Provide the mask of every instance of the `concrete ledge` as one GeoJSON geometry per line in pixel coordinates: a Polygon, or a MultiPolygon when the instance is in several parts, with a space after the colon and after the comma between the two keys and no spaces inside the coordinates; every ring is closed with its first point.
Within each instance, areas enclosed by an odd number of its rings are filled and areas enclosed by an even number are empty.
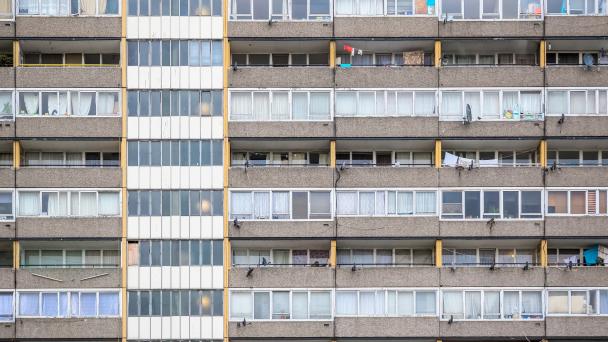
{"type": "MultiPolygon", "coordinates": [[[[14,88],[15,86],[15,68],[11,67],[0,67],[0,88],[14,88]]],[[[0,27],[2,27],[1,24],[0,22],[0,27]]],[[[12,35],[11,38],[13,38],[12,35]]]]}
{"type": "Polygon", "coordinates": [[[482,37],[525,37],[529,38],[536,37],[543,37],[543,20],[516,20],[510,21],[504,20],[497,20],[495,21],[454,21],[443,24],[443,22],[438,22],[439,37],[461,37],[465,38],[482,37]]]}
{"type": "Polygon", "coordinates": [[[367,67],[335,68],[335,84],[336,88],[436,88],[438,83],[438,72],[436,68],[431,66],[404,66],[400,67],[367,67]]]}
{"type": "Polygon", "coordinates": [[[246,267],[231,267],[229,277],[229,288],[330,288],[334,286],[334,270],[328,267],[300,267],[272,266],[270,267],[261,267],[255,268],[250,277],[245,276],[249,269],[246,267]]]}
{"type": "Polygon", "coordinates": [[[329,39],[333,34],[333,27],[332,21],[274,21],[270,26],[267,21],[260,22],[258,21],[238,21],[228,20],[228,37],[233,38],[325,38],[329,39]]]}
{"type": "Polygon", "coordinates": [[[511,286],[516,287],[531,287],[535,286],[544,287],[544,268],[530,266],[529,270],[523,270],[523,266],[511,267],[497,265],[495,270],[490,270],[489,267],[455,267],[453,271],[448,264],[441,268],[441,273],[440,277],[441,281],[440,286],[451,287],[500,287],[502,286],[507,287],[511,286]]]}
{"type": "Polygon", "coordinates": [[[47,339],[51,338],[58,339],[67,339],[120,338],[121,336],[121,318],[18,318],[16,322],[17,327],[16,338],[47,339]]]}
{"type": "Polygon", "coordinates": [[[300,137],[315,138],[324,138],[328,139],[334,136],[333,129],[333,122],[330,121],[318,122],[242,122],[229,121],[228,135],[232,138],[260,138],[264,137],[275,138],[296,138],[300,137]]]}
{"type": "Polygon", "coordinates": [[[342,338],[349,338],[380,337],[384,338],[389,337],[434,337],[439,336],[439,326],[437,317],[335,317],[336,331],[336,336],[342,338]]]}
{"type": "Polygon", "coordinates": [[[93,138],[120,138],[122,133],[121,128],[121,116],[115,117],[58,117],[54,118],[46,117],[17,117],[16,121],[17,125],[16,136],[20,138],[32,137],[37,138],[46,137],[93,138]]]}
{"type": "Polygon", "coordinates": [[[561,116],[550,116],[546,117],[546,135],[550,137],[579,136],[585,137],[596,136],[608,136],[608,116],[604,115],[602,116],[567,116],[561,125],[557,123],[561,118],[561,116]]]}
{"type": "MultiPolygon", "coordinates": [[[[11,268],[6,268],[2,267],[4,268],[0,268],[0,289],[13,289],[15,285],[15,269],[11,268]]],[[[1,328],[0,331],[0,337],[2,333],[2,332],[1,328]]],[[[2,325],[1,323],[0,326],[2,325]]]]}
{"type": "Polygon", "coordinates": [[[407,267],[359,267],[354,273],[350,267],[345,266],[336,268],[336,287],[341,288],[386,287],[439,287],[439,269],[433,266],[407,267]]]}
{"type": "Polygon", "coordinates": [[[573,267],[571,270],[564,266],[560,267],[555,267],[551,266],[546,269],[546,282],[548,287],[578,287],[582,286],[601,287],[608,283],[608,270],[604,267],[573,267]]]}
{"type": "MultiPolygon", "coordinates": [[[[15,22],[13,21],[4,21],[0,23],[0,38],[11,39],[15,38],[15,22]]],[[[1,76],[0,79],[2,79],[1,76]]]]}
{"type": "Polygon", "coordinates": [[[444,67],[439,70],[439,81],[440,87],[543,87],[543,70],[537,66],[456,66],[452,67],[444,67]]]}
{"type": "Polygon", "coordinates": [[[117,239],[121,237],[122,228],[122,217],[116,217],[80,218],[40,218],[18,217],[17,222],[19,227],[17,238],[115,238],[117,239]]]}
{"type": "Polygon", "coordinates": [[[11,120],[4,120],[0,121],[0,138],[4,138],[5,139],[10,140],[14,139],[15,135],[15,122],[12,118],[11,120]]]}
{"type": "Polygon", "coordinates": [[[31,268],[22,268],[17,271],[17,289],[31,289],[48,288],[59,289],[98,288],[119,288],[121,285],[121,272],[120,268],[31,268]],[[58,279],[56,281],[51,279],[58,279]]]}
{"type": "Polygon", "coordinates": [[[608,334],[608,317],[546,317],[546,335],[548,338],[559,337],[573,337],[579,339],[587,337],[592,337],[605,339],[608,334]]]}
{"type": "Polygon", "coordinates": [[[229,87],[234,88],[329,88],[333,87],[333,71],[328,67],[312,67],[241,67],[236,71],[229,69],[229,87]]]}
{"type": "Polygon", "coordinates": [[[586,70],[584,66],[548,66],[545,70],[545,81],[547,87],[602,87],[606,85],[606,80],[608,76],[608,66],[595,66],[589,71],[586,70]]]}
{"type": "Polygon", "coordinates": [[[267,238],[303,238],[307,237],[312,238],[330,238],[334,236],[335,225],[333,221],[243,221],[240,228],[235,228],[231,220],[229,227],[229,237],[235,239],[242,238],[246,239],[267,238]]]}
{"type": "Polygon", "coordinates": [[[254,322],[250,325],[238,327],[236,322],[230,322],[229,325],[228,333],[231,338],[277,338],[279,339],[288,337],[290,338],[299,337],[303,338],[308,337],[313,337],[330,339],[333,335],[333,321],[273,321],[271,322],[254,322]]]}
{"type": "Polygon", "coordinates": [[[418,38],[423,37],[435,38],[438,33],[438,21],[436,16],[420,17],[399,17],[376,16],[372,17],[334,17],[334,33],[337,38],[349,38],[364,37],[369,38],[376,37],[381,38],[392,37],[397,38],[414,37],[418,38]]]}
{"type": "Polygon", "coordinates": [[[608,167],[564,167],[556,171],[548,171],[546,177],[546,186],[551,187],[564,187],[585,186],[589,186],[589,187],[608,184],[608,167]]]}
{"type": "Polygon", "coordinates": [[[89,67],[18,67],[16,88],[119,88],[121,85],[121,71],[120,66],[102,67],[91,66],[89,67]]]}
{"type": "Polygon", "coordinates": [[[115,38],[119,39],[121,35],[121,17],[51,17],[37,16],[33,17],[21,16],[16,16],[17,37],[38,38],[61,38],[70,37],[85,38],[89,37],[94,38],[115,38]],[[54,29],[49,30],[50,26],[54,29]]]}
{"type": "Polygon", "coordinates": [[[13,221],[7,221],[3,222],[0,222],[0,238],[7,239],[11,239],[15,238],[15,222],[13,221]]]}
{"type": "Polygon", "coordinates": [[[14,340],[15,336],[15,323],[11,322],[3,322],[0,326],[0,339],[13,340],[14,340]]]}
{"type": "Polygon", "coordinates": [[[337,221],[338,223],[337,229],[339,238],[358,237],[437,237],[439,234],[439,222],[437,217],[411,217],[338,217],[337,221]]]}
{"type": "Polygon", "coordinates": [[[491,187],[498,186],[538,187],[543,187],[543,170],[539,167],[493,167],[475,168],[471,170],[466,169],[462,170],[450,167],[439,168],[439,187],[456,187],[479,186],[491,187]]]}
{"type": "Polygon", "coordinates": [[[606,228],[608,225],[608,217],[604,216],[565,216],[561,217],[557,216],[546,216],[545,219],[547,237],[572,237],[595,236],[604,236],[608,235],[606,228]]]}
{"type": "Polygon", "coordinates": [[[290,188],[329,188],[333,187],[333,178],[334,168],[326,167],[295,167],[231,167],[229,170],[229,188],[290,188]]]}
{"type": "Polygon", "coordinates": [[[30,188],[36,187],[45,188],[49,187],[56,188],[121,188],[122,174],[120,167],[115,167],[103,168],[99,167],[91,168],[53,168],[21,167],[17,172],[17,187],[30,188]]]}
{"type": "Polygon", "coordinates": [[[510,338],[513,336],[525,336],[530,339],[538,340],[545,335],[545,322],[541,321],[456,321],[449,325],[447,321],[441,321],[440,328],[441,337],[498,337],[510,338]]]}
{"type": "Polygon", "coordinates": [[[441,237],[519,237],[543,237],[543,223],[541,219],[537,220],[523,220],[519,221],[513,220],[496,220],[492,228],[487,224],[487,220],[473,221],[462,220],[460,221],[440,221],[440,233],[441,237]]]}
{"type": "Polygon", "coordinates": [[[0,188],[11,188],[15,187],[15,170],[11,167],[3,167],[1,168],[0,169],[0,188]]]}
{"type": "Polygon", "coordinates": [[[580,36],[584,37],[599,36],[608,36],[608,17],[604,16],[556,16],[546,15],[544,19],[545,21],[545,36],[550,37],[558,37],[563,36],[567,37],[580,36]]]}
{"type": "Polygon", "coordinates": [[[335,117],[336,133],[336,137],[358,137],[424,137],[433,138],[437,136],[439,122],[437,116],[431,117],[335,117]]]}
{"type": "Polygon", "coordinates": [[[540,139],[543,135],[543,121],[490,121],[482,122],[478,121],[465,125],[459,121],[455,122],[451,121],[439,121],[439,137],[461,137],[465,138],[472,137],[528,137],[540,139]]]}
{"type": "Polygon", "coordinates": [[[425,167],[404,167],[378,166],[376,167],[350,167],[340,172],[340,178],[338,184],[338,188],[358,188],[391,187],[438,187],[438,176],[437,169],[431,166],[425,167]]]}

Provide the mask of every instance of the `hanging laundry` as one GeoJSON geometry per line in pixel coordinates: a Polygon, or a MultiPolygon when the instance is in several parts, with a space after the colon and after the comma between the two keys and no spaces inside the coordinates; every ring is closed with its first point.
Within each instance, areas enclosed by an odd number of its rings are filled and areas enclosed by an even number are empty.
{"type": "Polygon", "coordinates": [[[475,161],[472,159],[459,157],[450,153],[445,152],[445,155],[443,164],[447,166],[454,167],[462,167],[467,168],[474,164],[475,161]]]}

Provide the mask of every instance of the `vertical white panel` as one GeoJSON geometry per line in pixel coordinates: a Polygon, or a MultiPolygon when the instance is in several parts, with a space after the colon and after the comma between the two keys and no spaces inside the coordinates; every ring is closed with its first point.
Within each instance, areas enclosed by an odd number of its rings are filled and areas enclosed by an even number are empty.
{"type": "Polygon", "coordinates": [[[212,216],[205,216],[201,217],[201,224],[199,228],[200,232],[200,237],[203,239],[211,239],[212,237],[212,224],[213,220],[212,216]]]}
{"type": "Polygon", "coordinates": [[[149,88],[150,86],[150,68],[148,67],[139,67],[139,75],[138,84],[139,88],[149,88]]]}
{"type": "Polygon", "coordinates": [[[140,331],[139,332],[139,337],[142,339],[149,339],[150,337],[151,321],[150,317],[140,317],[139,320],[140,331]]]}
{"type": "Polygon", "coordinates": [[[190,139],[190,134],[189,136],[190,130],[189,128],[190,124],[190,117],[179,117],[180,127],[180,139],[190,139]]]}
{"type": "MultiPolygon", "coordinates": [[[[214,316],[213,318],[212,316],[213,326],[213,334],[212,338],[215,339],[222,339],[223,337],[223,318],[214,316]]],[[[228,313],[223,313],[226,314],[228,313]]]]}
{"type": "Polygon", "coordinates": [[[212,177],[213,177],[210,166],[200,167],[201,187],[202,188],[212,188],[213,181],[212,177]]]}
{"type": "Polygon", "coordinates": [[[200,133],[201,139],[210,139],[212,136],[212,129],[211,125],[212,119],[211,117],[204,117],[200,118],[200,133]]]}
{"type": "Polygon", "coordinates": [[[162,276],[161,274],[162,282],[162,288],[165,289],[170,289],[172,284],[171,282],[172,272],[172,267],[168,266],[162,266],[161,268],[162,276]]]}
{"type": "Polygon", "coordinates": [[[138,17],[139,29],[139,38],[145,39],[150,37],[150,17],[143,16],[139,16],[141,17],[138,17]]]}
{"type": "Polygon", "coordinates": [[[150,226],[150,222],[151,218],[150,217],[143,216],[139,218],[139,234],[140,238],[145,239],[149,239],[151,231],[150,226]]]}
{"type": "Polygon", "coordinates": [[[202,331],[201,322],[201,317],[190,317],[189,320],[190,325],[190,338],[195,339],[201,338],[201,329],[202,331]]]}
{"type": "Polygon", "coordinates": [[[200,266],[192,266],[190,267],[189,268],[189,286],[191,289],[195,289],[202,288],[201,283],[201,270],[200,266]]]}
{"type": "Polygon", "coordinates": [[[192,39],[200,39],[201,37],[201,22],[200,17],[192,16],[188,18],[189,23],[188,24],[188,29],[187,38],[192,39]]]}
{"type": "Polygon", "coordinates": [[[170,339],[171,337],[171,317],[162,317],[162,334],[161,338],[164,339],[170,339]]]}
{"type": "Polygon", "coordinates": [[[130,289],[138,289],[139,287],[139,267],[135,266],[128,266],[127,271],[127,287],[130,289]]]}
{"type": "Polygon", "coordinates": [[[211,67],[202,67],[200,68],[201,88],[206,89],[208,89],[212,87],[211,72],[211,67]]]}
{"type": "Polygon", "coordinates": [[[219,89],[223,87],[223,67],[221,66],[213,66],[212,68],[211,66],[212,72],[212,88],[217,89],[219,89]]]}
{"type": "Polygon", "coordinates": [[[160,126],[161,134],[161,138],[164,139],[169,139],[171,135],[171,118],[169,117],[162,117],[161,120],[161,128],[160,126]]]}
{"type": "Polygon", "coordinates": [[[211,166],[213,172],[212,175],[213,182],[212,187],[215,188],[222,188],[223,186],[223,167],[221,166],[211,166]]]}
{"type": "Polygon", "coordinates": [[[164,239],[170,239],[171,235],[171,221],[170,217],[162,217],[161,220],[161,238],[164,239]]]}
{"type": "Polygon", "coordinates": [[[180,79],[179,83],[179,87],[184,89],[188,89],[190,88],[189,84],[190,74],[192,71],[193,73],[196,68],[197,67],[181,66],[175,68],[179,70],[180,79]]]}
{"type": "Polygon", "coordinates": [[[220,115],[220,117],[211,117],[211,138],[214,139],[222,139],[223,137],[223,119],[220,115]]]}
{"type": "Polygon", "coordinates": [[[201,237],[201,217],[197,217],[193,216],[190,219],[190,227],[189,238],[192,239],[200,239],[201,237]]]}
{"type": "Polygon", "coordinates": [[[139,129],[138,133],[139,135],[139,139],[149,139],[150,137],[150,127],[151,123],[149,117],[141,117],[143,118],[139,118],[139,129]]]}
{"type": "Polygon", "coordinates": [[[149,168],[150,170],[150,188],[154,189],[158,189],[161,188],[162,180],[162,175],[161,171],[162,167],[160,166],[154,166],[149,168]]]}
{"type": "Polygon", "coordinates": [[[188,266],[179,266],[180,272],[180,288],[190,288],[189,283],[190,271],[190,267],[188,266]]]}
{"type": "Polygon", "coordinates": [[[180,230],[181,217],[179,216],[171,216],[171,238],[176,239],[180,238],[180,230]]]}
{"type": "Polygon", "coordinates": [[[189,167],[185,166],[181,167],[178,167],[180,178],[179,187],[185,189],[189,188],[190,186],[190,180],[189,175],[190,175],[189,171],[189,167]]]}
{"type": "Polygon", "coordinates": [[[214,266],[212,267],[213,277],[213,288],[222,288],[223,286],[223,267],[218,266],[214,266]]]}
{"type": "Polygon", "coordinates": [[[140,267],[139,270],[139,285],[141,289],[149,289],[150,287],[150,268],[148,267],[140,267]]]}
{"type": "Polygon", "coordinates": [[[138,217],[128,217],[127,220],[127,237],[130,239],[135,239],[139,238],[139,221],[138,217]]]}
{"type": "Polygon", "coordinates": [[[170,128],[171,130],[171,134],[170,132],[171,139],[176,139],[180,138],[180,130],[181,126],[180,121],[180,117],[172,117],[170,118],[171,124],[170,128]]]}
{"type": "Polygon", "coordinates": [[[205,88],[201,86],[202,82],[201,79],[201,75],[198,71],[199,67],[190,67],[190,71],[188,75],[189,77],[187,87],[191,89],[198,89],[205,88]]]}
{"type": "Polygon", "coordinates": [[[161,74],[161,82],[162,88],[167,88],[165,89],[171,88],[171,68],[169,67],[162,67],[161,74]]]}
{"type": "Polygon", "coordinates": [[[153,239],[158,239],[162,238],[162,236],[161,217],[157,216],[154,216],[150,218],[150,238],[153,239]]]}
{"type": "Polygon", "coordinates": [[[186,317],[180,316],[180,330],[181,328],[180,334],[182,339],[185,339],[190,338],[189,325],[189,317],[186,317]]]}
{"type": "Polygon", "coordinates": [[[161,16],[161,32],[160,34],[163,39],[167,39],[171,37],[171,18],[173,17],[167,16],[161,16]]]}
{"type": "Polygon", "coordinates": [[[176,316],[175,317],[171,317],[171,338],[174,339],[180,339],[181,337],[181,328],[180,324],[181,320],[180,317],[176,316]]]}
{"type": "Polygon", "coordinates": [[[157,266],[153,267],[150,267],[150,288],[153,289],[158,289],[162,288],[162,274],[161,267],[157,266]]]}
{"type": "Polygon", "coordinates": [[[186,167],[189,169],[190,177],[190,181],[189,188],[194,189],[202,188],[201,187],[201,171],[202,167],[190,166],[192,167],[186,167]]]}
{"type": "Polygon", "coordinates": [[[140,338],[139,333],[139,318],[137,317],[128,317],[127,320],[127,338],[135,340],[140,338]]]}
{"type": "Polygon", "coordinates": [[[213,17],[211,18],[212,24],[212,29],[211,27],[212,33],[212,38],[215,39],[219,39],[223,38],[223,18],[221,17],[213,17]]]}
{"type": "Polygon", "coordinates": [[[150,338],[153,339],[160,339],[162,336],[162,321],[161,317],[151,317],[151,329],[150,338]]]}
{"type": "Polygon", "coordinates": [[[139,137],[139,119],[136,117],[128,117],[127,120],[127,138],[132,139],[138,139],[139,137]]]}
{"type": "Polygon", "coordinates": [[[181,288],[180,283],[180,268],[178,267],[171,267],[171,287],[175,289],[177,289],[181,288]]]}
{"type": "Polygon", "coordinates": [[[201,266],[201,288],[213,288],[213,276],[212,267],[210,266],[201,266]]]}
{"type": "Polygon", "coordinates": [[[161,176],[160,174],[161,180],[161,185],[160,185],[162,189],[167,189],[171,188],[171,169],[173,169],[169,166],[161,166],[161,176]]]}
{"type": "Polygon", "coordinates": [[[139,67],[135,66],[128,66],[127,69],[127,87],[131,88],[135,88],[135,89],[139,87],[138,76],[139,71],[138,70],[139,67]]]}
{"type": "Polygon", "coordinates": [[[160,39],[162,30],[161,29],[161,24],[162,20],[161,17],[157,17],[151,16],[150,19],[150,31],[149,29],[150,38],[156,39],[160,39]]]}
{"type": "Polygon", "coordinates": [[[190,117],[189,120],[189,128],[188,126],[189,132],[189,138],[192,139],[199,139],[202,137],[200,136],[201,130],[201,118],[199,117],[190,117]]]}
{"type": "Polygon", "coordinates": [[[206,16],[204,17],[199,17],[200,23],[200,30],[199,37],[203,39],[211,39],[212,37],[211,16],[206,16]]]}
{"type": "Polygon", "coordinates": [[[190,238],[189,237],[189,230],[190,226],[189,217],[185,216],[187,217],[181,217],[180,220],[180,231],[179,238],[186,239],[190,238]]]}
{"type": "Polygon", "coordinates": [[[175,89],[181,88],[180,85],[180,72],[179,67],[175,66],[171,66],[173,67],[169,67],[171,75],[170,87],[173,88],[177,88],[175,89]]]}
{"type": "Polygon", "coordinates": [[[213,222],[212,227],[213,225],[212,238],[215,239],[222,239],[223,237],[223,217],[221,216],[213,216],[212,218],[213,222]]]}
{"type": "Polygon", "coordinates": [[[127,38],[131,39],[135,39],[139,37],[138,32],[138,19],[139,17],[128,16],[127,19],[127,30],[126,35],[127,33],[127,38]]]}
{"type": "Polygon", "coordinates": [[[154,67],[150,67],[150,87],[154,89],[157,89],[162,87],[162,67],[158,66],[152,66],[154,67]]]}

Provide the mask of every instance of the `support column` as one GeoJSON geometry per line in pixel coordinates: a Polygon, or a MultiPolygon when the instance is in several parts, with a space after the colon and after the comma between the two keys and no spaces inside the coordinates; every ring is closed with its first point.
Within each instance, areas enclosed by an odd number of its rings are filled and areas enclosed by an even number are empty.
{"type": "Polygon", "coordinates": [[[15,269],[19,269],[20,267],[20,246],[19,241],[15,240],[14,242],[13,240],[13,268],[15,269]]]}
{"type": "Polygon", "coordinates": [[[539,63],[540,67],[544,69],[546,66],[546,42],[545,40],[541,40],[540,42],[539,53],[540,57],[539,59],[539,63]]]}
{"type": "Polygon", "coordinates": [[[434,160],[434,164],[435,168],[441,168],[442,158],[442,144],[441,140],[435,140],[434,160]]]}
{"type": "Polygon", "coordinates": [[[547,166],[547,141],[545,140],[541,140],[539,146],[539,157],[540,165],[542,168],[546,168],[547,166]]]}
{"type": "Polygon", "coordinates": [[[336,42],[334,41],[330,41],[329,50],[329,65],[331,69],[335,68],[336,64],[336,42]]]}
{"type": "Polygon", "coordinates": [[[20,46],[19,41],[13,41],[13,66],[16,67],[20,65],[20,46]]]}
{"type": "Polygon", "coordinates": [[[441,41],[437,40],[436,39],[434,46],[434,63],[436,68],[440,68],[442,65],[442,52],[441,41]]]}
{"type": "Polygon", "coordinates": [[[548,245],[547,240],[541,240],[540,245],[540,262],[542,267],[547,267],[548,265],[548,245]]]}
{"type": "Polygon", "coordinates": [[[336,244],[337,246],[336,240],[331,240],[330,245],[329,264],[331,268],[336,268],[337,264],[337,253],[336,244]]]}
{"type": "Polygon", "coordinates": [[[337,141],[333,140],[331,141],[330,142],[330,167],[335,168],[336,166],[336,142],[337,141]]]}
{"type": "Polygon", "coordinates": [[[442,240],[439,239],[435,241],[435,265],[437,268],[441,268],[442,266],[442,240]]]}
{"type": "Polygon", "coordinates": [[[19,169],[20,165],[21,150],[20,143],[19,141],[13,141],[13,167],[15,170],[19,169]]]}

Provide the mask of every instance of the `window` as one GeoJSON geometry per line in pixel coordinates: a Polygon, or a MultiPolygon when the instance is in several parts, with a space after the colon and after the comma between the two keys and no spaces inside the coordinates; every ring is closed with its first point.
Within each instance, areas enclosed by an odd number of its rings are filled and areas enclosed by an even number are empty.
{"type": "Polygon", "coordinates": [[[230,118],[234,121],[323,121],[331,119],[332,111],[330,91],[316,91],[275,90],[271,91],[232,91],[230,94],[230,118]]]}
{"type": "Polygon", "coordinates": [[[273,267],[306,266],[323,267],[328,265],[329,255],[329,250],[313,250],[299,249],[295,250],[283,249],[256,249],[238,248],[232,250],[233,260],[233,265],[238,266],[266,266],[273,267]]]}
{"type": "Polygon", "coordinates": [[[547,15],[605,15],[607,9],[605,0],[546,0],[546,5],[547,15]]]}
{"type": "Polygon", "coordinates": [[[442,292],[442,311],[441,318],[444,320],[491,320],[502,319],[509,320],[542,319],[543,315],[542,291],[538,290],[529,290],[525,291],[513,290],[446,290],[442,292]]]}
{"type": "Polygon", "coordinates": [[[541,209],[542,197],[541,191],[534,190],[526,191],[513,190],[509,191],[505,190],[497,191],[481,191],[477,190],[465,191],[442,191],[442,212],[441,217],[444,219],[477,219],[498,218],[509,219],[542,218],[542,213],[541,209]]]}
{"type": "Polygon", "coordinates": [[[607,210],[606,206],[607,200],[607,191],[603,189],[599,190],[594,189],[584,190],[569,190],[565,189],[561,190],[547,190],[547,214],[564,215],[605,215],[607,210]]]}
{"type": "Polygon", "coordinates": [[[435,109],[436,105],[435,100],[437,94],[433,91],[361,91],[336,91],[336,116],[353,116],[357,117],[368,116],[434,116],[436,112],[435,109]]]}
{"type": "Polygon", "coordinates": [[[0,221],[9,220],[14,220],[13,199],[13,193],[10,191],[0,191],[0,221]]]}
{"type": "Polygon", "coordinates": [[[51,317],[56,318],[79,317],[120,317],[120,304],[118,291],[74,292],[36,292],[24,291],[18,292],[19,300],[19,307],[17,313],[18,317],[51,317]]]}
{"type": "Polygon", "coordinates": [[[606,89],[581,89],[573,90],[547,90],[547,114],[559,116],[563,115],[605,115],[608,113],[607,102],[607,93],[606,89]]]}
{"type": "Polygon", "coordinates": [[[84,267],[120,267],[120,251],[116,249],[98,249],[94,250],[88,249],[58,249],[54,250],[44,249],[31,249],[27,248],[22,251],[21,267],[75,267],[79,268],[84,267]]]}
{"type": "Polygon", "coordinates": [[[559,289],[547,291],[547,316],[565,316],[588,315],[603,315],[608,314],[608,291],[604,290],[590,289],[578,288],[580,289],[559,289]]]}
{"type": "Polygon", "coordinates": [[[327,219],[331,218],[331,193],[328,191],[260,191],[253,192],[249,191],[233,191],[231,194],[231,219],[257,220],[302,219],[327,219]],[[270,212],[272,207],[272,217],[270,212]],[[292,210],[288,213],[289,208],[292,210]]]}
{"type": "Polygon", "coordinates": [[[351,316],[362,317],[385,316],[408,316],[415,317],[436,315],[436,292],[432,290],[368,290],[350,291],[338,290],[336,293],[336,316],[351,316]]]}
{"type": "Polygon", "coordinates": [[[149,190],[130,190],[128,193],[128,216],[221,216],[223,212],[223,190],[149,190]]]}
{"type": "Polygon", "coordinates": [[[279,0],[263,0],[259,1],[249,0],[231,0],[231,11],[230,20],[263,20],[268,21],[269,19],[276,20],[327,20],[331,19],[331,5],[329,0],[294,0],[290,2],[279,0]]]}
{"type": "Polygon", "coordinates": [[[153,116],[188,116],[197,117],[220,116],[223,114],[223,90],[218,90],[129,90],[127,95],[128,109],[128,116],[135,116],[144,117],[153,116]]]}
{"type": "Polygon", "coordinates": [[[440,92],[441,105],[440,114],[440,119],[446,121],[461,121],[467,118],[467,112],[470,111],[472,120],[543,120],[542,99],[542,95],[540,90],[521,91],[462,91],[451,90],[440,92]],[[502,95],[502,102],[499,100],[502,95]]]}
{"type": "Polygon", "coordinates": [[[37,216],[60,217],[70,216],[91,217],[116,216],[120,216],[120,193],[117,191],[52,191],[18,191],[18,211],[20,216],[37,216]]]}
{"type": "Polygon", "coordinates": [[[337,215],[342,216],[383,216],[406,215],[433,215],[436,211],[436,191],[422,191],[418,190],[414,191],[354,191],[338,191],[336,195],[337,207],[337,215]]]}
{"type": "Polygon", "coordinates": [[[285,165],[298,166],[329,166],[329,157],[328,153],[320,152],[233,152],[232,155],[231,166],[243,166],[247,167],[256,166],[281,166],[285,165]]]}
{"type": "Polygon", "coordinates": [[[100,1],[102,0],[73,1],[65,0],[19,0],[17,14],[21,16],[41,15],[48,16],[67,16],[72,15],[95,16],[104,16],[119,15],[119,0],[100,1]]]}
{"type": "Polygon", "coordinates": [[[128,54],[127,58],[129,66],[148,66],[155,65],[155,61],[159,61],[164,66],[191,66],[195,67],[218,66],[222,66],[222,50],[223,46],[221,40],[128,40],[128,54]]]}
{"type": "Polygon", "coordinates": [[[502,0],[502,8],[498,0],[441,0],[441,17],[445,17],[453,19],[475,20],[484,19],[519,19],[526,20],[542,18],[542,9],[540,0],[502,0]]]}
{"type": "MultiPolygon", "coordinates": [[[[13,106],[13,91],[0,91],[0,120],[12,120],[15,112],[13,106]]],[[[2,14],[0,14],[1,19],[2,14]]]]}
{"type": "Polygon", "coordinates": [[[9,322],[14,320],[13,292],[0,292],[0,322],[9,322]]]}
{"type": "Polygon", "coordinates": [[[90,167],[119,167],[119,153],[111,152],[36,152],[28,151],[23,154],[22,161],[22,166],[29,166],[62,167],[62,166],[69,167],[83,166],[90,167]]]}
{"type": "Polygon", "coordinates": [[[222,3],[218,0],[194,0],[186,1],[156,0],[128,0],[128,15],[131,16],[212,16],[222,16],[222,3]]]}
{"type": "Polygon", "coordinates": [[[282,53],[260,54],[232,54],[232,65],[240,67],[243,66],[262,66],[266,67],[271,66],[277,67],[298,66],[328,66],[329,60],[329,54],[321,52],[319,53],[282,53]]]}
{"type": "MultiPolygon", "coordinates": [[[[18,116],[49,116],[62,117],[71,115],[76,116],[116,116],[120,115],[119,91],[96,91],[92,90],[90,91],[18,91],[18,116]]],[[[0,101],[2,98],[2,94],[0,94],[0,101]]]]}
{"type": "Polygon", "coordinates": [[[221,240],[141,240],[137,242],[130,242],[131,249],[128,251],[135,256],[129,264],[131,266],[138,266],[144,267],[153,266],[212,266],[222,265],[223,259],[222,255],[223,247],[221,240]]]}
{"type": "Polygon", "coordinates": [[[537,255],[536,250],[530,249],[480,248],[444,248],[442,252],[443,264],[451,266],[467,266],[490,265],[497,265],[500,267],[507,267],[511,266],[515,267],[527,265],[532,266],[537,264],[537,255]]]}
{"type": "Polygon", "coordinates": [[[223,159],[223,141],[218,138],[213,140],[173,140],[153,141],[139,140],[141,141],[128,141],[127,150],[127,154],[128,166],[221,166],[223,159]]]}
{"type": "Polygon", "coordinates": [[[349,267],[354,265],[359,267],[381,266],[379,267],[398,266],[425,266],[434,265],[433,260],[433,250],[421,248],[420,249],[398,248],[393,249],[337,249],[337,262],[338,266],[349,267]]]}
{"type": "Polygon", "coordinates": [[[223,290],[156,290],[150,291],[142,290],[140,291],[127,291],[128,299],[128,315],[134,317],[167,316],[219,316],[223,315],[223,290]]]}
{"type": "Polygon", "coordinates": [[[286,320],[290,319],[309,320],[326,320],[331,318],[331,291],[320,290],[310,291],[286,291],[232,291],[230,294],[230,319],[239,321],[244,319],[253,320],[286,320]]]}

